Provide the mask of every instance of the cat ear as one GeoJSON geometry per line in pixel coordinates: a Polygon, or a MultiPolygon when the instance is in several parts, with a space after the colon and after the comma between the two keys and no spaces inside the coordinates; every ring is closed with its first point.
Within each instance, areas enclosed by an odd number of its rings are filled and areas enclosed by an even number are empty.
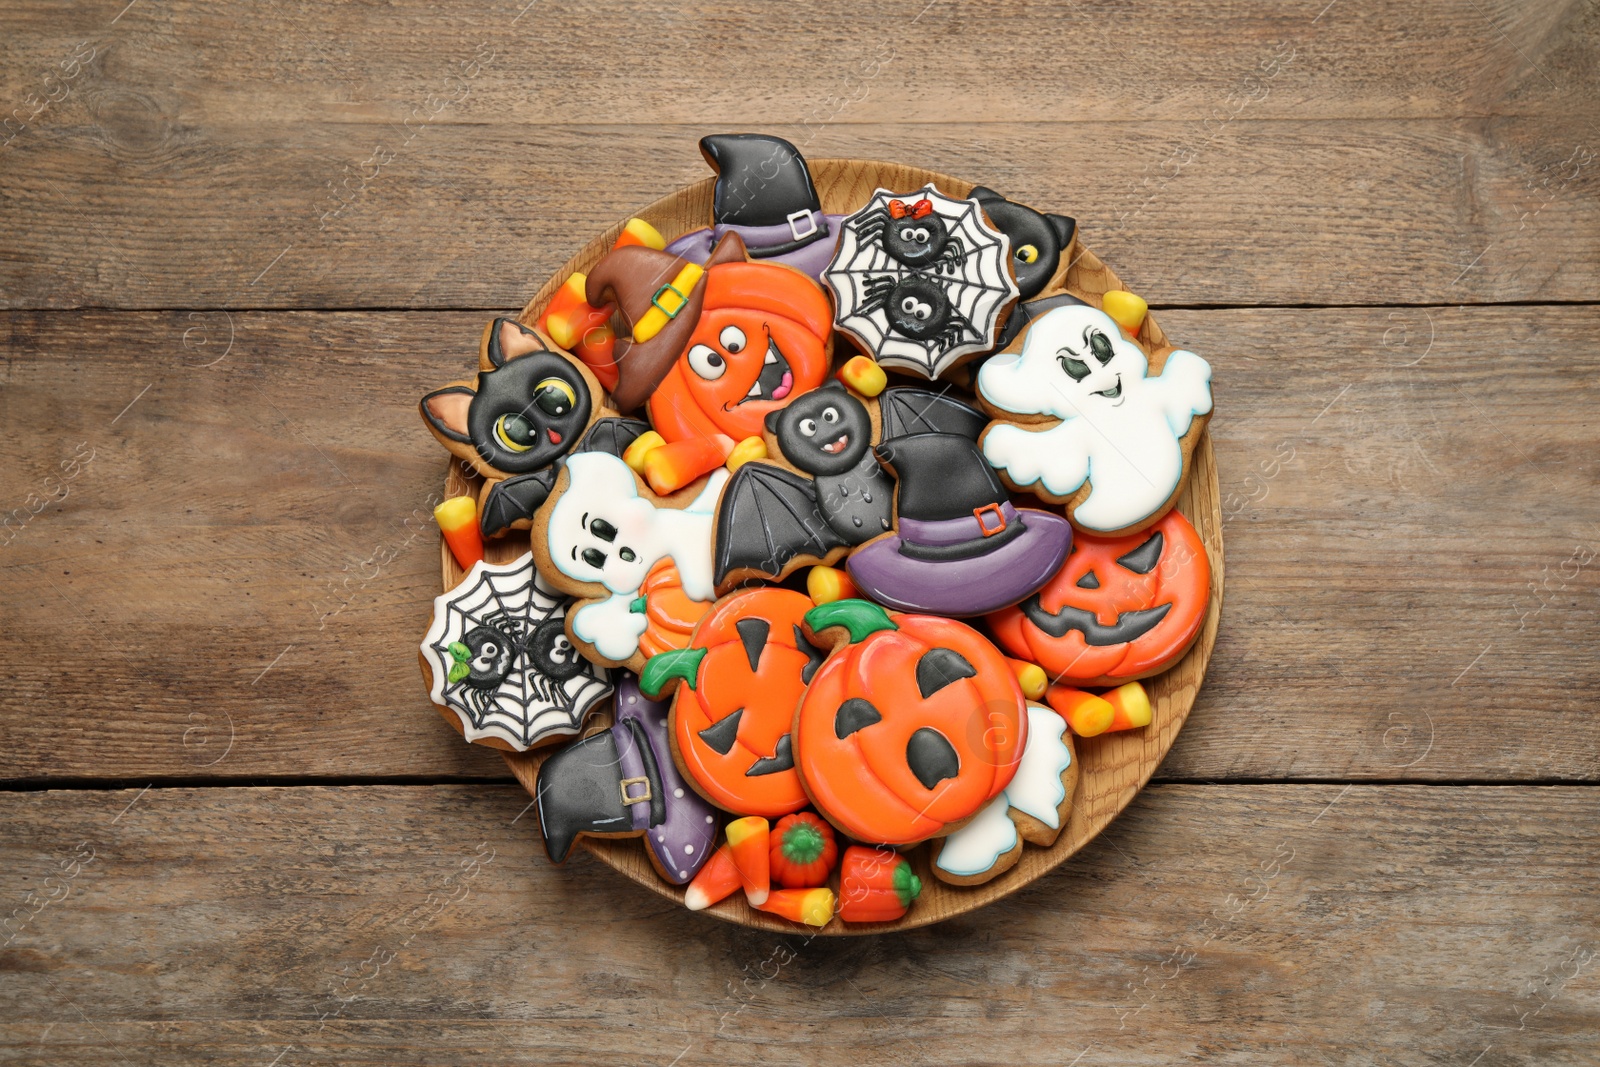
{"type": "Polygon", "coordinates": [[[1076,219],[1056,214],[1046,214],[1045,217],[1060,242],[1060,246],[1064,249],[1071,243],[1076,227],[1076,219]]]}
{"type": "Polygon", "coordinates": [[[969,198],[983,203],[1003,200],[1004,198],[994,190],[981,186],[973,188],[969,195],[969,198]]]}
{"type": "Polygon", "coordinates": [[[784,409],[778,408],[768,412],[764,420],[765,427],[768,432],[774,434],[778,433],[780,420],[784,409]]]}
{"type": "Polygon", "coordinates": [[[424,397],[420,405],[421,412],[428,425],[438,434],[449,440],[462,444],[471,444],[471,439],[468,430],[468,415],[471,402],[476,393],[470,386],[456,385],[435,391],[424,397]]]}
{"type": "Polygon", "coordinates": [[[491,322],[484,332],[483,341],[484,352],[490,365],[497,369],[503,367],[507,360],[532,352],[545,350],[544,344],[532,330],[513,319],[497,318],[491,322]]]}

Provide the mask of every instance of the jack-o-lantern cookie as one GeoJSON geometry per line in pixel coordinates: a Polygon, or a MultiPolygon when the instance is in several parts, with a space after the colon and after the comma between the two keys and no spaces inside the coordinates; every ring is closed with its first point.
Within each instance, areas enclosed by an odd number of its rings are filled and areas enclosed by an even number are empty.
{"type": "Polygon", "coordinates": [[[795,715],[794,743],[802,785],[820,813],[846,834],[863,842],[902,846],[951,833],[1001,793],[1012,780],[1027,743],[1028,719],[1024,697],[1004,656],[980,633],[957,621],[929,616],[889,613],[865,600],[843,600],[815,607],[805,616],[805,628],[815,643],[833,646],[824,663],[817,669],[795,715]]]}
{"type": "Polygon", "coordinates": [[[510,528],[527,528],[537,507],[546,499],[555,478],[554,463],[576,447],[596,421],[608,414],[602,406],[603,390],[589,369],[560,351],[550,349],[537,333],[513,320],[500,317],[484,328],[480,348],[480,370],[476,381],[459,381],[427,394],[418,405],[426,425],[445,448],[470,465],[485,478],[478,509],[482,533],[493,537],[510,528]]]}
{"type": "Polygon", "coordinates": [[[693,601],[713,601],[711,550],[716,502],[728,476],[723,469],[669,497],[657,497],[621,458],[599,451],[574,454],[562,466],[550,498],[537,514],[531,536],[536,566],[550,584],[580,600],[568,613],[568,633],[590,659],[604,666],[642,671],[647,655],[641,644],[651,621],[643,591],[656,564],[667,559],[675,566],[683,594],[693,601]]]}
{"type": "Polygon", "coordinates": [[[1009,869],[1020,858],[1024,841],[1043,847],[1052,846],[1069,819],[1079,773],[1069,728],[1061,715],[1042,704],[1028,703],[1028,741],[1016,773],[1003,792],[965,826],[932,844],[931,868],[938,879],[954,884],[972,885],[988,881],[1009,869]]]}
{"type": "Polygon", "coordinates": [[[672,748],[679,765],[697,790],[710,801],[735,814],[775,818],[801,809],[808,803],[796,772],[790,732],[796,707],[824,653],[805,638],[801,621],[814,604],[805,595],[776,587],[741,591],[721,600],[700,622],[688,647],[653,655],[645,667],[640,682],[645,693],[656,698],[675,690],[671,716],[672,748]]]}
{"type": "Polygon", "coordinates": [[[1064,306],[1048,311],[1031,322],[1017,342],[985,363],[976,378],[978,399],[995,419],[979,443],[985,457],[1014,491],[1030,491],[1052,503],[1065,504],[1072,522],[1082,530],[1105,534],[1130,533],[1152,524],[1173,505],[1183,485],[1194,449],[1212,411],[1211,368],[1203,358],[1184,350],[1167,349],[1149,356],[1107,314],[1093,307],[1064,306]]]}
{"type": "Polygon", "coordinates": [[[730,589],[749,579],[779,580],[801,566],[832,562],[853,547],[888,532],[893,526],[894,479],[879,463],[873,448],[878,443],[915,433],[950,432],[975,442],[986,421],[981,412],[945,393],[919,388],[894,387],[875,397],[859,395],[836,379],[767,416],[765,423],[766,460],[745,463],[733,474],[719,504],[714,554],[718,591],[730,589]]]}
{"type": "Polygon", "coordinates": [[[1160,673],[1183,657],[1200,633],[1209,601],[1210,568],[1203,542],[1188,520],[1174,508],[1151,527],[1129,536],[1105,537],[1080,533],[1062,569],[1038,592],[1017,605],[987,618],[997,641],[1010,655],[1039,664],[1053,680],[1077,686],[1111,686],[1160,673]]]}
{"type": "Polygon", "coordinates": [[[834,323],[879,363],[934,379],[967,359],[992,349],[999,329],[1018,298],[1010,238],[991,223],[978,200],[947,197],[930,184],[915,192],[901,195],[880,187],[862,208],[842,221],[840,243],[824,276],[835,304],[834,323]]]}

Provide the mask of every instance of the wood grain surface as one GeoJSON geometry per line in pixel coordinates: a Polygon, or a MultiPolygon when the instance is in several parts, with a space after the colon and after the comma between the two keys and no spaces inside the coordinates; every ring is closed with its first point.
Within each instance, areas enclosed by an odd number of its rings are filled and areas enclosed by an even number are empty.
{"type": "Polygon", "coordinates": [[[1600,510],[1598,506],[1600,8],[1571,0],[1299,0],[1285,5],[1006,0],[902,4],[485,4],[14,0],[0,11],[0,549],[0,1063],[212,1064],[606,1062],[1451,1065],[1592,1064],[1599,1030],[1594,880],[1600,775],[1600,510]],[[479,333],[618,217],[706,174],[695,138],[735,129],[771,129],[815,157],[891,158],[967,177],[1080,220],[1082,238],[1151,303],[1166,331],[1213,363],[1219,404],[1211,426],[1227,551],[1227,606],[1201,697],[1150,787],[1085,851],[1008,899],[951,922],[887,937],[806,941],[690,916],[586,856],[553,870],[500,757],[464,744],[430,709],[414,661],[439,569],[430,514],[444,457],[415,414],[415,399],[470,366],[479,333]]]}

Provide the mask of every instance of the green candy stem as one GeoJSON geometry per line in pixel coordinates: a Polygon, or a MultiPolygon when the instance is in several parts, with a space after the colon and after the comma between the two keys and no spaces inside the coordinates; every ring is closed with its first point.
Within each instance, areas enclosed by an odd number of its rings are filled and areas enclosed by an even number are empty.
{"type": "Polygon", "coordinates": [[[892,878],[893,888],[902,906],[907,908],[919,897],[922,887],[920,878],[915,875],[911,866],[908,862],[902,860],[896,869],[892,878]]]}
{"type": "Polygon", "coordinates": [[[842,626],[847,630],[851,643],[858,643],[873,633],[885,630],[898,630],[897,626],[882,607],[862,599],[845,599],[817,606],[806,613],[803,621],[813,634],[835,626],[842,626]]]}
{"type": "Polygon", "coordinates": [[[706,650],[690,648],[664,651],[653,656],[647,660],[639,680],[641,691],[651,699],[655,699],[669,680],[679,678],[693,690],[700,663],[706,654],[706,650]]]}
{"type": "Polygon", "coordinates": [[[825,847],[825,841],[822,834],[815,826],[802,822],[785,828],[781,848],[783,856],[792,863],[803,865],[812,863],[819,859],[825,847]]]}

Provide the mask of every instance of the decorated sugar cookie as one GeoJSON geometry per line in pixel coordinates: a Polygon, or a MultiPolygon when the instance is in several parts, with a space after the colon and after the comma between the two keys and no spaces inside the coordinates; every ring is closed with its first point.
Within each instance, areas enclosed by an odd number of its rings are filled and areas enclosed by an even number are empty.
{"type": "Polygon", "coordinates": [[[1134,534],[1115,537],[1080,534],[1060,571],[1037,594],[988,618],[991,631],[1007,653],[1042,666],[1051,679],[1077,686],[1110,686],[1160,673],[1183,657],[1200,633],[1209,599],[1210,568],[1203,542],[1189,521],[1174,508],[1152,526],[1134,534]]]}
{"type": "Polygon", "coordinates": [[[833,647],[813,676],[795,716],[794,741],[802,785],[820,813],[848,836],[863,842],[901,846],[948,834],[980,811],[1009,784],[1023,755],[1028,729],[1025,701],[1002,654],[978,632],[957,621],[931,616],[889,613],[865,600],[843,600],[815,607],[805,616],[805,628],[815,641],[833,647]]]}
{"type": "Polygon", "coordinates": [[[478,508],[482,532],[488,536],[531,525],[533,513],[547,497],[554,480],[553,464],[573,449],[596,421],[607,414],[600,402],[604,394],[592,373],[580,362],[547,347],[537,333],[511,319],[498,318],[485,327],[480,346],[480,371],[475,381],[456,382],[427,394],[419,404],[423,419],[440,443],[486,478],[478,508]]]}
{"type": "Polygon", "coordinates": [[[477,562],[457,587],[435,599],[433,620],[419,651],[432,700],[468,741],[519,752],[558,736],[576,734],[588,714],[612,690],[603,673],[580,657],[565,631],[566,598],[538,578],[530,553],[507,565],[477,562]]]}
{"type": "Polygon", "coordinates": [[[980,444],[985,457],[1012,489],[1031,491],[1052,503],[1064,503],[1074,524],[1087,531],[1110,534],[1135,531],[1151,524],[1171,507],[1183,485],[1191,455],[1212,409],[1211,368],[1201,357],[1184,350],[1171,350],[1159,356],[1154,375],[1143,348],[1126,338],[1111,317],[1094,308],[1067,306],[1051,310],[1034,320],[1023,333],[1018,350],[1000,353],[985,363],[976,378],[979,401],[998,420],[987,429],[980,444]]]}
{"type": "Polygon", "coordinates": [[[541,832],[551,860],[564,863],[578,837],[644,837],[651,864],[672,884],[688,883],[712,855],[717,835],[715,810],[683,782],[671,758],[666,705],[644,698],[633,675],[624,671],[617,682],[616,725],[566,746],[540,765],[535,794],[541,832]]]}
{"type": "Polygon", "coordinates": [[[591,658],[603,665],[642,670],[646,657],[640,645],[651,622],[641,592],[656,564],[669,559],[676,569],[681,590],[692,602],[714,600],[711,555],[715,505],[728,475],[723,469],[671,497],[657,497],[620,458],[601,451],[572,455],[563,466],[549,502],[538,512],[532,536],[535,560],[541,574],[554,586],[581,600],[569,613],[569,633],[591,658]]]}
{"type": "Polygon", "coordinates": [[[881,364],[934,378],[972,356],[992,349],[999,327],[1017,299],[1018,289],[1013,273],[1010,239],[988,221],[978,200],[945,197],[931,183],[915,193],[897,194],[880,187],[862,209],[844,219],[839,245],[824,277],[834,298],[836,327],[851,336],[881,364]]]}
{"type": "Polygon", "coordinates": [[[1073,218],[1057,214],[1041,213],[1025,205],[1008,200],[992,189],[980,186],[972,190],[970,197],[981,205],[991,225],[1007,236],[1010,242],[1012,262],[1020,300],[1027,301],[1037,296],[1056,275],[1062,264],[1069,261],[1077,224],[1073,218]]]}
{"type": "Polygon", "coordinates": [[[1003,792],[962,828],[932,844],[932,865],[935,876],[949,883],[967,885],[988,881],[1007,870],[1019,860],[1024,841],[1044,847],[1053,845],[1070,816],[1078,775],[1070,731],[1062,716],[1045,706],[1030,702],[1027,709],[1029,721],[1027,744],[1016,773],[1003,792]]]}
{"type": "Polygon", "coordinates": [[[721,600],[701,621],[688,648],[660,653],[647,662],[640,680],[644,691],[655,698],[675,693],[671,715],[671,736],[677,761],[696,789],[714,804],[736,814],[773,818],[800,810],[808,803],[795,769],[790,731],[795,709],[824,653],[805,637],[801,624],[812,603],[804,594],[777,588],[743,590],[721,600]]]}
{"type": "Polygon", "coordinates": [[[765,439],[769,460],[745,463],[734,473],[719,504],[714,554],[718,589],[724,591],[752,578],[779,580],[801,566],[832,562],[849,549],[893,529],[894,478],[878,463],[873,447],[877,442],[920,432],[949,431],[976,441],[985,417],[974,408],[940,391],[910,388],[891,388],[877,397],[864,397],[835,380],[767,416],[765,439]]]}
{"type": "Polygon", "coordinates": [[[819,280],[836,246],[842,215],[825,215],[805,161],[793,144],[781,138],[757,134],[721,134],[702,137],[699,144],[702,155],[718,175],[714,191],[711,227],[690,232],[666,245],[666,251],[693,262],[704,264],[717,242],[730,232],[739,234],[751,259],[787,265],[819,280]]]}
{"type": "Polygon", "coordinates": [[[957,616],[984,614],[1022,599],[1041,587],[1057,571],[1071,544],[1072,530],[1063,517],[1038,509],[1016,509],[971,440],[958,434],[922,433],[888,440],[874,450],[879,463],[896,477],[894,529],[858,547],[847,559],[848,575],[872,599],[903,610],[957,616]]]}

